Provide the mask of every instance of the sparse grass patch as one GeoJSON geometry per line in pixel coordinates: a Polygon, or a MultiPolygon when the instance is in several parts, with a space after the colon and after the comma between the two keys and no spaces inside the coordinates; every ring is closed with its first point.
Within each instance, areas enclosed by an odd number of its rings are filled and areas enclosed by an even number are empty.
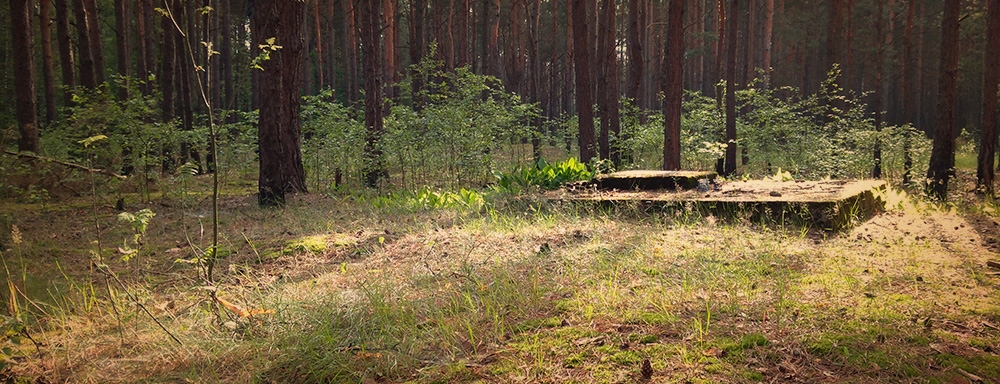
{"type": "MultiPolygon", "coordinates": [[[[257,209],[252,198],[225,199],[223,245],[230,251],[220,264],[216,295],[244,308],[276,311],[243,317],[216,304],[189,266],[173,263],[201,243],[196,220],[162,206],[150,222],[139,264],[110,263],[127,275],[131,292],[185,344],[179,348],[132,304],[119,298],[116,317],[102,278],[88,273],[89,256],[76,247],[93,237],[86,221],[52,234],[47,228],[84,217],[79,207],[49,205],[46,218],[17,214],[4,219],[4,242],[10,242],[10,227],[16,224],[26,240],[16,252],[40,264],[21,269],[16,258],[8,257],[19,303],[42,354],[25,345],[10,372],[24,378],[141,381],[248,382],[362,382],[366,380],[401,382],[632,382],[639,379],[643,361],[649,359],[654,382],[698,382],[821,381],[833,377],[850,382],[949,381],[960,377],[957,368],[987,379],[1000,375],[994,352],[1000,345],[998,279],[982,271],[986,253],[970,223],[948,210],[885,213],[848,231],[832,233],[774,225],[717,222],[692,211],[647,212],[638,207],[608,210],[542,202],[530,196],[483,195],[483,205],[475,209],[447,191],[427,190],[364,205],[358,195],[294,197],[284,210],[257,209]]],[[[98,217],[113,226],[102,233],[116,242],[130,234],[107,207],[98,217]]],[[[200,199],[183,211],[198,212],[200,199]]]]}

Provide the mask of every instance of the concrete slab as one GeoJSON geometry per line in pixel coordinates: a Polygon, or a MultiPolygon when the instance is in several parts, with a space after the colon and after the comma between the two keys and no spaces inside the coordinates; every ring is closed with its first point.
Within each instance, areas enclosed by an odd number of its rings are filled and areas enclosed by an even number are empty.
{"type": "Polygon", "coordinates": [[[747,181],[729,181],[712,187],[710,191],[688,190],[608,190],[592,188],[556,191],[547,195],[550,199],[611,206],[634,205],[646,210],[666,210],[689,209],[722,217],[745,217],[755,221],[809,225],[825,229],[836,230],[846,227],[856,220],[867,220],[884,209],[884,201],[878,198],[886,183],[880,180],[868,180],[784,181],[751,180],[747,181]]]}
{"type": "Polygon", "coordinates": [[[714,180],[717,176],[715,172],[703,171],[665,171],[643,170],[631,170],[599,175],[594,179],[599,189],[638,190],[658,190],[693,189],[697,188],[699,179],[714,180]]]}

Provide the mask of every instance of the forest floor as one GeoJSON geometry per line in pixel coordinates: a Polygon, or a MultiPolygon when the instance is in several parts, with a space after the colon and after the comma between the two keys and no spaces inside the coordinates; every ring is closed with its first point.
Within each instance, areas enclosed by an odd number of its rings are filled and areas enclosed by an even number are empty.
{"type": "MultiPolygon", "coordinates": [[[[0,245],[8,282],[0,295],[6,307],[2,378],[18,382],[614,382],[1000,383],[1000,271],[987,263],[1000,260],[1000,212],[994,204],[966,191],[955,194],[947,205],[926,202],[893,188],[886,193],[887,211],[845,230],[832,232],[798,226],[763,225],[739,218],[724,220],[683,210],[652,213],[628,205],[611,210],[568,203],[551,204],[535,196],[497,197],[436,206],[416,196],[367,197],[312,194],[292,197],[286,209],[260,209],[250,191],[228,191],[220,203],[220,258],[210,285],[196,260],[211,243],[210,206],[207,194],[162,193],[141,204],[136,196],[124,196],[127,212],[149,207],[154,213],[136,256],[122,262],[133,234],[128,224],[116,220],[115,196],[98,199],[102,263],[95,263],[98,238],[90,199],[68,199],[43,205],[2,202],[0,245]],[[122,283],[100,272],[103,262],[122,283]]],[[[971,190],[967,174],[953,189],[971,190]]]]}

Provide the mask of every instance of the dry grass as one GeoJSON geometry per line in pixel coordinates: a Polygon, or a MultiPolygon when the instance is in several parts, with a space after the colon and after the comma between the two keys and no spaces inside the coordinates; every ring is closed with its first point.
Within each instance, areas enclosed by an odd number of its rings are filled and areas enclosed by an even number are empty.
{"type": "MultiPolygon", "coordinates": [[[[1000,380],[1000,299],[997,276],[985,266],[998,235],[993,205],[966,197],[966,208],[951,210],[895,195],[891,210],[846,232],[827,233],[794,227],[780,228],[737,222],[724,224],[686,212],[650,215],[624,208],[612,211],[500,197],[483,210],[376,208],[346,196],[297,195],[284,210],[258,209],[252,196],[229,195],[222,204],[222,242],[228,255],[220,264],[217,295],[242,307],[275,310],[273,314],[240,317],[213,302],[195,267],[174,260],[192,257],[209,240],[205,198],[187,203],[161,197],[148,206],[156,212],[139,258],[125,264],[106,252],[109,263],[136,296],[184,345],[177,345],[113,284],[92,269],[90,252],[95,235],[85,202],[50,203],[43,213],[32,206],[5,204],[4,258],[9,265],[19,311],[34,341],[15,345],[6,375],[19,381],[120,382],[759,382],[964,382],[976,375],[988,382],[1000,380]],[[16,224],[23,241],[13,245],[8,232],[16,224]],[[645,360],[652,370],[648,377],[641,372],[645,360]]],[[[101,209],[103,247],[112,251],[129,234],[110,206],[101,209]]],[[[131,203],[133,211],[148,204],[131,203]]]]}

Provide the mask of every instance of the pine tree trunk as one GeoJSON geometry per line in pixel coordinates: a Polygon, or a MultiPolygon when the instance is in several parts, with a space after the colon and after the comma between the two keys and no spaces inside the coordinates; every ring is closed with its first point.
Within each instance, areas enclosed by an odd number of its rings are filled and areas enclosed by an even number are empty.
{"type": "Polygon", "coordinates": [[[592,87],[591,82],[592,76],[590,65],[591,60],[589,30],[587,23],[578,22],[582,20],[587,20],[587,4],[589,0],[572,0],[572,16],[575,21],[573,25],[573,40],[574,64],[576,71],[576,91],[577,95],[576,102],[578,117],[580,160],[587,163],[596,156],[594,145],[594,134],[593,103],[591,93],[592,87]]]}
{"type": "Polygon", "coordinates": [[[380,16],[381,1],[360,1],[359,6],[359,21],[361,25],[361,35],[364,61],[363,72],[365,95],[365,108],[366,142],[364,151],[366,162],[364,173],[365,185],[371,188],[378,187],[381,180],[389,177],[385,167],[380,141],[384,133],[382,109],[382,75],[380,37],[380,16]]]}
{"type": "Polygon", "coordinates": [[[129,98],[128,94],[129,78],[130,74],[129,65],[131,61],[129,49],[129,33],[131,30],[129,23],[130,19],[129,0],[115,0],[116,49],[117,57],[117,66],[118,74],[124,78],[124,83],[120,84],[118,88],[118,98],[123,101],[129,98]]]}
{"type": "MultiPolygon", "coordinates": [[[[162,96],[161,108],[163,112],[163,120],[168,121],[174,117],[174,96],[176,69],[176,49],[175,45],[177,32],[172,21],[166,17],[161,17],[161,45],[160,43],[161,52],[159,77],[160,81],[160,89],[162,96]]],[[[172,9],[177,9],[177,0],[166,0],[170,2],[172,9]]]]}
{"type": "Polygon", "coordinates": [[[19,151],[39,152],[39,140],[34,79],[33,52],[33,43],[31,21],[32,0],[9,0],[11,25],[12,45],[14,60],[14,83],[16,95],[16,114],[19,135],[18,146],[19,151]]]}
{"type": "Polygon", "coordinates": [[[500,0],[486,0],[488,5],[486,8],[487,12],[486,41],[486,74],[502,78],[499,51],[499,35],[500,13],[500,0]]]}
{"type": "Polygon", "coordinates": [[[765,72],[764,83],[763,85],[766,89],[770,87],[771,70],[772,62],[773,33],[774,11],[774,0],[765,0],[765,8],[763,32],[763,52],[761,66],[765,72]]]}
{"type": "Polygon", "coordinates": [[[981,124],[981,136],[977,170],[977,185],[979,189],[988,194],[992,195],[993,191],[996,139],[997,109],[997,99],[998,83],[1000,83],[1000,57],[996,56],[1000,49],[1000,0],[989,0],[987,14],[987,40],[985,44],[984,55],[983,96],[981,124]]]}
{"type": "MultiPolygon", "coordinates": [[[[717,23],[718,31],[718,42],[716,43],[715,62],[715,73],[717,79],[722,80],[723,78],[728,79],[728,76],[723,65],[726,61],[724,59],[728,51],[725,45],[725,41],[729,38],[726,32],[727,25],[726,4],[726,0],[718,0],[718,19],[717,23]]],[[[717,108],[721,113],[723,108],[724,86],[720,81],[716,83],[715,94],[717,108]]]]}
{"type": "MultiPolygon", "coordinates": [[[[531,0],[530,7],[526,8],[528,23],[528,51],[529,69],[528,92],[532,101],[539,104],[542,102],[541,88],[539,85],[541,68],[539,55],[540,51],[539,44],[539,23],[541,7],[540,0],[531,0]]],[[[533,132],[531,140],[533,160],[538,161],[541,157],[541,140],[542,130],[540,117],[534,117],[532,122],[533,132]]]]}
{"type": "MultiPolygon", "coordinates": [[[[423,58],[425,53],[424,48],[424,34],[423,23],[426,6],[425,0],[411,0],[410,9],[410,35],[409,48],[410,64],[416,66],[423,58]]],[[[424,102],[420,94],[423,89],[424,82],[423,75],[414,70],[411,74],[411,89],[413,96],[414,109],[418,111],[422,110],[424,102]]]]}
{"type": "MultiPolygon", "coordinates": [[[[914,72],[918,65],[913,51],[914,45],[914,31],[915,11],[917,0],[907,0],[907,18],[904,35],[903,50],[903,61],[902,65],[903,70],[901,87],[903,110],[903,123],[909,123],[914,124],[918,120],[916,112],[917,100],[917,95],[912,86],[916,80],[914,72]]],[[[909,132],[905,131],[903,141],[904,170],[903,177],[903,185],[911,183],[911,176],[913,161],[911,151],[911,140],[909,132]]]]}
{"type": "Polygon", "coordinates": [[[469,55],[469,26],[470,0],[458,0],[458,7],[456,15],[456,27],[455,42],[456,46],[455,53],[455,67],[463,67],[469,64],[470,60],[469,55]]]}
{"type": "Polygon", "coordinates": [[[44,95],[46,114],[46,122],[50,123],[56,119],[56,105],[54,65],[53,61],[51,37],[51,0],[39,0],[39,12],[41,47],[42,54],[44,89],[44,95]]]}
{"type": "Polygon", "coordinates": [[[259,99],[268,101],[260,108],[258,136],[260,165],[258,191],[258,203],[263,206],[279,206],[285,203],[285,192],[307,192],[301,154],[301,123],[299,114],[300,100],[299,90],[303,74],[302,58],[304,54],[303,33],[302,25],[305,17],[305,3],[301,1],[271,0],[254,0],[250,18],[252,45],[255,49],[269,38],[276,38],[275,44],[283,47],[271,53],[271,59],[261,63],[264,75],[259,78],[259,99]]]}
{"type": "Polygon", "coordinates": [[[736,160],[737,144],[735,97],[736,79],[737,43],[737,34],[739,26],[739,0],[732,0],[729,12],[726,41],[727,54],[726,65],[725,115],[726,123],[726,139],[727,143],[723,173],[727,176],[731,176],[735,174],[736,170],[736,160]]]}
{"type": "Polygon", "coordinates": [[[357,69],[358,65],[356,29],[356,9],[353,1],[343,1],[344,13],[343,11],[345,33],[344,46],[345,56],[344,54],[345,82],[346,98],[349,104],[352,103],[358,99],[358,76],[357,69]]]}
{"type": "Polygon", "coordinates": [[[882,163],[881,141],[880,136],[882,129],[883,118],[882,113],[883,83],[883,62],[884,58],[883,37],[883,5],[880,0],[877,4],[875,27],[876,31],[875,41],[876,43],[875,61],[876,59],[875,82],[874,91],[872,101],[872,107],[874,111],[874,124],[876,132],[874,151],[872,177],[876,179],[881,178],[882,174],[881,161],[882,163]]]}
{"type": "Polygon", "coordinates": [[[601,129],[600,134],[600,159],[607,159],[617,166],[621,165],[621,158],[619,141],[620,137],[619,82],[617,53],[616,48],[616,11],[615,0],[603,0],[601,17],[599,23],[599,50],[598,61],[601,68],[600,72],[598,93],[600,100],[601,129]]]}
{"type": "Polygon", "coordinates": [[[954,176],[956,129],[955,114],[959,52],[959,20],[961,8],[961,0],[945,0],[944,15],[942,21],[941,61],[938,94],[937,123],[934,131],[932,152],[927,174],[928,182],[928,193],[940,200],[946,200],[949,180],[954,176]]]}
{"type": "Polygon", "coordinates": [[[681,170],[681,121],[683,86],[684,28],[683,22],[684,0],[671,0],[669,4],[667,41],[664,64],[661,71],[662,87],[665,97],[663,108],[664,120],[664,133],[663,170],[681,170]]]}
{"type": "Polygon", "coordinates": [[[135,14],[136,22],[136,38],[135,42],[136,52],[136,76],[140,82],[140,89],[143,95],[150,95],[152,88],[148,86],[148,80],[150,71],[145,60],[147,49],[151,49],[146,44],[146,34],[149,33],[145,16],[144,8],[147,6],[147,0],[136,0],[136,10],[135,14]]]}
{"type": "Polygon", "coordinates": [[[106,81],[105,74],[106,67],[103,52],[102,41],[100,31],[100,23],[97,2],[96,0],[83,0],[86,11],[88,33],[88,37],[90,41],[90,47],[92,58],[93,56],[95,80],[98,85],[102,84],[106,81]]]}
{"type": "Polygon", "coordinates": [[[385,0],[384,4],[385,34],[385,55],[384,66],[385,70],[384,77],[386,86],[386,90],[385,94],[391,99],[395,99],[397,95],[393,86],[397,80],[396,79],[397,68],[395,67],[396,59],[396,14],[396,0],[385,0]]]}
{"type": "Polygon", "coordinates": [[[70,32],[67,0],[54,0],[56,12],[56,20],[57,40],[60,57],[60,61],[62,76],[62,84],[65,89],[63,95],[64,101],[63,103],[66,107],[72,105],[72,88],[76,86],[75,67],[75,63],[70,32]]]}
{"type": "Polygon", "coordinates": [[[644,57],[641,37],[645,32],[645,27],[642,22],[644,18],[642,11],[645,5],[640,3],[640,0],[629,0],[629,20],[627,36],[628,72],[626,90],[626,96],[632,99],[635,106],[641,109],[643,105],[641,88],[644,68],[644,57]]]}
{"type": "MultiPolygon", "coordinates": [[[[219,45],[219,68],[221,75],[221,82],[223,97],[223,105],[220,107],[225,110],[231,110],[236,108],[235,103],[236,96],[234,90],[232,66],[233,41],[230,2],[232,0],[218,0],[220,9],[220,23],[221,35],[219,45]]],[[[228,121],[229,115],[223,117],[223,121],[228,121]]]]}
{"type": "Polygon", "coordinates": [[[95,72],[95,65],[90,44],[87,12],[84,6],[84,0],[71,0],[73,5],[73,10],[78,39],[77,43],[79,59],[80,84],[84,87],[90,89],[96,88],[97,82],[95,72]]]}
{"type": "MultiPolygon", "coordinates": [[[[155,41],[155,33],[154,10],[152,4],[152,0],[144,0],[144,4],[138,11],[142,13],[146,23],[146,30],[144,34],[141,38],[145,41],[145,54],[144,58],[138,58],[138,60],[145,60],[146,70],[153,73],[157,67],[155,41]]],[[[143,80],[147,81],[146,88],[146,94],[152,94],[153,90],[152,80],[146,75],[143,80]]]]}

